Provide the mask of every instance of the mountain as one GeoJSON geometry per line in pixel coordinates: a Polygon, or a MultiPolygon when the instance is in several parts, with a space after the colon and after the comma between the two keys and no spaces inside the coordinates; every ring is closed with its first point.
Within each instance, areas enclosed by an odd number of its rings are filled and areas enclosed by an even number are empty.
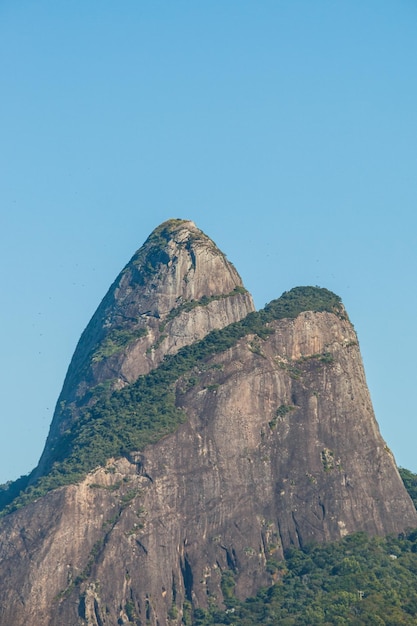
{"type": "Polygon", "coordinates": [[[71,362],[56,409],[47,441],[35,478],[46,471],[51,465],[50,455],[63,434],[77,417],[81,408],[99,393],[122,388],[159,365],[166,355],[174,354],[183,346],[196,342],[213,329],[221,328],[244,317],[254,309],[252,297],[244,288],[240,277],[234,267],[212,241],[190,221],[170,220],[156,229],[121,272],[109,290],[80,339],[71,362]]]}
{"type": "Polygon", "coordinates": [[[190,221],[170,220],[156,229],[117,278],[82,335],[69,368],[40,463],[27,480],[9,488],[4,497],[5,514],[0,527],[0,625],[19,626],[28,623],[48,625],[187,624],[191,612],[224,604],[229,576],[233,576],[235,596],[242,599],[279,580],[279,571],[270,565],[284,560],[287,549],[336,541],[360,530],[377,537],[417,527],[417,513],[398,473],[393,456],[379,433],[366,383],[356,334],[338,295],[317,287],[297,287],[257,312],[234,267],[208,238],[190,221]]]}

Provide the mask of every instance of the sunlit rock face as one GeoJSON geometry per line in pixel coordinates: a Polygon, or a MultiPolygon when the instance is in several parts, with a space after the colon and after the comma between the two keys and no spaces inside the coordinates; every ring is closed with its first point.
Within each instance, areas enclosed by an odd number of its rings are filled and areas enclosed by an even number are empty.
{"type": "Polygon", "coordinates": [[[122,271],[110,288],[84,332],[74,353],[57,406],[36,477],[44,472],[48,462],[48,452],[76,417],[80,408],[89,401],[91,394],[99,385],[107,389],[118,389],[135,381],[141,374],[145,374],[160,364],[165,355],[174,354],[182,347],[197,341],[213,330],[221,328],[241,319],[254,309],[252,297],[245,289],[237,271],[212,241],[190,220],[169,220],[155,230],[122,271]]]}
{"type": "MultiPolygon", "coordinates": [[[[382,536],[417,526],[417,514],[398,474],[392,454],[381,437],[372,408],[355,331],[342,308],[337,312],[304,311],[295,317],[270,321],[268,337],[249,333],[230,347],[205,359],[175,382],[176,404],[187,417],[175,432],[139,452],[132,452],[89,474],[80,484],[61,487],[2,519],[0,531],[0,626],[49,625],[181,624],[183,611],[222,602],[221,577],[230,569],[236,578],[236,594],[243,599],[273,581],[267,561],[284,559],[285,548],[335,540],[358,530],[382,536]]],[[[162,244],[158,228],[116,280],[80,340],[65,383],[62,397],[76,409],[88,401],[87,389],[108,381],[116,388],[133,382],[182,346],[196,341],[208,333],[243,317],[254,308],[236,272],[210,240],[190,222],[174,221],[160,227],[165,233],[162,244]]],[[[57,413],[50,437],[58,440],[68,418],[57,413]]]]}

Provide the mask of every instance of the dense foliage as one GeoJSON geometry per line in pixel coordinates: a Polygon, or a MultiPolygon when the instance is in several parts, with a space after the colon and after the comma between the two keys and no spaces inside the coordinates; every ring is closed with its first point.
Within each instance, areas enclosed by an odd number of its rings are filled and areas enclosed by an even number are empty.
{"type": "Polygon", "coordinates": [[[267,305],[264,310],[259,312],[262,317],[268,321],[275,319],[294,318],[304,311],[311,311],[320,312],[325,311],[332,312],[346,318],[347,317],[342,305],[341,298],[327,289],[309,286],[297,287],[283,293],[281,297],[273,301],[267,305]]]}
{"type": "MultiPolygon", "coordinates": [[[[257,624],[268,626],[388,626],[411,626],[417,624],[417,529],[398,537],[369,537],[364,533],[357,533],[334,543],[307,546],[303,550],[294,548],[286,552],[284,562],[269,562],[266,567],[278,577],[276,583],[243,602],[237,600],[233,593],[234,587],[233,572],[227,572],[222,587],[227,610],[220,610],[214,603],[209,610],[196,610],[190,622],[196,626],[216,626],[223,624],[242,626],[253,626],[257,624]]],[[[417,509],[417,475],[406,469],[399,469],[405,485],[417,509]]]]}
{"type": "Polygon", "coordinates": [[[358,626],[372,625],[377,626],[409,626],[417,624],[417,530],[403,537],[370,538],[363,533],[351,535],[336,543],[308,547],[304,550],[292,549],[286,554],[286,560],[279,565],[277,583],[243,602],[238,601],[230,591],[230,572],[227,576],[226,612],[214,607],[208,611],[196,610],[192,623],[198,626],[212,626],[222,624],[233,624],[243,626],[262,624],[266,626],[343,626],[347,625],[358,626]]]}
{"type": "Polygon", "coordinates": [[[98,389],[95,404],[83,409],[79,417],[60,439],[56,447],[51,450],[48,472],[16,498],[22,488],[26,486],[28,479],[24,477],[0,490],[0,505],[6,513],[59,486],[76,482],[97,466],[104,465],[108,458],[122,456],[130,451],[139,450],[174,431],[186,416],[175,406],[175,382],[188,371],[199,366],[210,356],[230,348],[241,338],[249,334],[255,334],[265,339],[272,331],[268,324],[274,320],[296,316],[304,311],[328,311],[340,314],[343,310],[339,297],[326,289],[315,287],[297,287],[273,301],[262,311],[251,313],[242,320],[219,330],[214,330],[199,342],[183,348],[175,355],[167,356],[159,367],[130,385],[109,395],[103,392],[103,385],[98,389]]]}
{"type": "Polygon", "coordinates": [[[409,494],[413,501],[417,510],[417,475],[408,470],[403,468],[399,468],[399,472],[406,488],[409,494]]]}

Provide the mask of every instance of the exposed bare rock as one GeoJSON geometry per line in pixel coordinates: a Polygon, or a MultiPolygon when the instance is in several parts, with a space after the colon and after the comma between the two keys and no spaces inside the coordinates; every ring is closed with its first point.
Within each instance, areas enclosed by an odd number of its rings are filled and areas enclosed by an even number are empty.
{"type": "Polygon", "coordinates": [[[91,392],[101,388],[105,390],[118,389],[132,382],[158,365],[166,355],[176,353],[181,347],[197,341],[214,329],[222,328],[241,319],[254,309],[252,297],[245,289],[236,270],[212,241],[189,220],[170,220],[157,228],[133,257],[114,282],[82,335],[71,362],[56,409],[47,441],[35,478],[42,474],[48,466],[48,452],[77,416],[80,408],[91,400],[91,392]]]}
{"type": "Polygon", "coordinates": [[[177,403],[187,411],[188,420],[172,435],[128,459],[110,461],[108,467],[89,475],[83,483],[57,490],[2,521],[2,557],[1,624],[107,624],[126,623],[133,614],[141,623],[166,624],[170,614],[179,625],[185,600],[204,608],[211,597],[221,602],[220,575],[229,568],[237,574],[237,594],[244,598],[272,580],[265,568],[268,558],[283,558],[284,548],[337,539],[359,529],[374,534],[395,533],[417,525],[416,510],[405,492],[390,451],[379,434],[367,388],[356,337],[350,322],[333,314],[305,312],[294,319],[273,322],[275,332],[265,341],[253,336],[245,337],[233,348],[211,358],[190,378],[182,378],[177,385],[177,403]]]}
{"type": "MultiPolygon", "coordinates": [[[[203,608],[212,602],[222,606],[221,574],[233,570],[240,599],[275,581],[267,565],[269,559],[283,559],[285,548],[335,540],[358,530],[379,536],[417,526],[417,514],[400,478],[392,455],[379,433],[365,379],[356,333],[341,306],[335,312],[306,310],[293,317],[267,321],[267,332],[245,334],[231,346],[196,362],[175,381],[175,404],[187,417],[174,432],[139,451],[112,459],[76,484],[60,487],[1,519],[0,528],[0,626],[39,624],[43,626],[113,626],[117,624],[180,625],[184,607],[203,608]]],[[[252,309],[251,297],[245,294],[235,270],[207,238],[190,222],[171,222],[155,232],[114,283],[79,343],[62,394],[78,409],[89,400],[85,390],[108,380],[124,386],[160,363],[164,356],[243,316],[252,309]],[[126,344],[115,331],[128,332],[126,344]],[[164,231],[165,245],[158,241],[164,231]],[[151,269],[143,275],[149,261],[151,269]]],[[[47,448],[68,424],[69,416],[57,413],[47,448]]]]}

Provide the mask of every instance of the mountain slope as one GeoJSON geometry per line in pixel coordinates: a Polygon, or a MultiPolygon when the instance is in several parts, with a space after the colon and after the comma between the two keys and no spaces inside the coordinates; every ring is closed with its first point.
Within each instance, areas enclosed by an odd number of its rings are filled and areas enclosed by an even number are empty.
{"type": "Polygon", "coordinates": [[[174,354],[183,346],[199,340],[212,330],[223,327],[244,317],[254,309],[252,298],[246,291],[236,270],[212,241],[190,221],[176,219],[168,221],[157,227],[115,280],[81,337],[74,354],[59,398],[46,445],[34,479],[50,470],[53,454],[53,450],[63,434],[77,418],[82,407],[94,403],[97,397],[130,384],[159,365],[165,355],[174,354]]]}
{"type": "Polygon", "coordinates": [[[113,286],[80,341],[63,390],[73,404],[71,414],[57,414],[45,451],[43,467],[17,510],[2,518],[0,530],[0,625],[39,623],[47,625],[180,624],[184,615],[222,603],[227,594],[227,579],[232,575],[237,596],[242,599],[280,578],[276,565],[290,548],[337,540],[360,530],[377,536],[417,527],[417,515],[376,423],[362,365],[356,334],[338,297],[324,289],[307,287],[290,291],[258,313],[250,312],[251,300],[219,251],[210,246],[211,266],[223,268],[210,287],[190,286],[191,278],[175,282],[172,277],[185,274],[172,269],[185,249],[178,250],[178,230],[193,233],[194,225],[170,222],[163,241],[140,256],[139,277],[151,257],[151,278],[135,280],[136,290],[126,288],[124,299],[117,298],[124,273],[113,286]],[[145,334],[117,347],[117,352],[108,355],[108,338],[119,323],[118,311],[132,305],[128,318],[142,321],[144,296],[158,303],[158,326],[147,308],[146,326],[153,339],[180,318],[184,334],[174,346],[171,334],[153,350],[158,356],[144,349],[145,334]],[[189,331],[203,309],[208,321],[200,328],[199,342],[189,331]],[[117,373],[129,363],[133,364],[130,382],[117,373]],[[177,249],[170,261],[160,250],[177,249]],[[96,392],[102,382],[111,381],[110,388],[96,392]],[[188,299],[178,300],[178,283],[188,299]],[[224,320],[234,322],[221,328],[219,310],[224,320]]]}

